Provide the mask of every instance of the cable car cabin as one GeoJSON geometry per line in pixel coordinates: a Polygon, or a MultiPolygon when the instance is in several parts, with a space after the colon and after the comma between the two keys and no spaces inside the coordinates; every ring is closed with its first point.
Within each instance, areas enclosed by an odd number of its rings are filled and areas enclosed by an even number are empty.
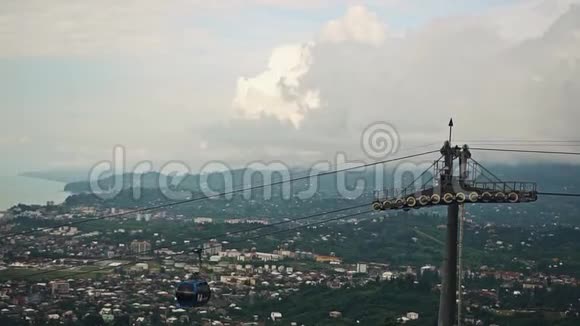
{"type": "Polygon", "coordinates": [[[209,285],[205,280],[201,279],[195,279],[193,280],[185,281],[180,283],[177,287],[176,292],[176,299],[178,303],[181,307],[195,307],[202,306],[208,303],[210,299],[211,295],[211,291],[209,285]]]}

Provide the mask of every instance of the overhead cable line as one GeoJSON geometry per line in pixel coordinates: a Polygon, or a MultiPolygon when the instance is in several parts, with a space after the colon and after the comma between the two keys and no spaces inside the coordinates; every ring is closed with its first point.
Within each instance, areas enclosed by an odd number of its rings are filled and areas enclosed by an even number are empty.
{"type": "MultiPolygon", "coordinates": [[[[482,170],[490,175],[492,175],[490,176],[496,180],[492,180],[484,174],[482,173],[486,179],[487,179],[492,182],[502,182],[500,178],[484,166],[474,159],[472,158],[470,159],[474,162],[475,162],[478,167],[482,170]]],[[[506,185],[506,188],[510,190],[514,190],[510,187],[506,185]]]]}
{"type": "Polygon", "coordinates": [[[559,140],[555,139],[543,139],[545,140],[537,139],[485,139],[483,140],[456,140],[456,142],[475,143],[572,143],[570,144],[576,143],[580,143],[580,138],[579,140],[569,139],[563,139],[559,140]]]}
{"type": "MultiPolygon", "coordinates": [[[[282,221],[270,224],[257,226],[240,230],[209,236],[205,238],[193,240],[194,241],[200,243],[221,237],[251,232],[263,229],[308,219],[321,217],[327,215],[344,212],[350,210],[365,207],[369,207],[372,203],[365,203],[365,204],[348,207],[304,216],[292,219],[288,219],[286,218],[282,221]]],[[[137,254],[140,255],[147,253],[152,253],[157,250],[173,248],[188,245],[185,243],[179,243],[171,245],[164,245],[155,247],[139,253],[137,254]]],[[[118,259],[126,259],[135,256],[135,254],[126,254],[112,257],[102,258],[91,261],[91,264],[118,259]]],[[[59,268],[26,275],[28,277],[33,277],[74,268],[70,266],[59,268]]]]}
{"type": "MultiPolygon", "coordinates": [[[[420,180],[423,180],[424,175],[428,173],[443,157],[443,155],[442,155],[436,160],[425,170],[417,177],[412,181],[404,188],[400,191],[402,195],[406,195],[406,192],[409,188],[414,187],[415,183],[420,180]]],[[[423,183],[422,184],[421,188],[427,183],[433,179],[433,175],[431,175],[430,179],[423,183]]],[[[418,189],[413,189],[416,190],[418,189]]]]}
{"type": "MultiPolygon", "coordinates": [[[[366,214],[372,213],[375,211],[369,210],[359,212],[350,214],[331,218],[316,222],[309,223],[304,225],[297,226],[292,228],[279,230],[258,235],[251,237],[233,241],[228,244],[232,244],[250,241],[259,239],[276,234],[288,232],[306,228],[319,225],[330,222],[354,217],[366,214]]],[[[132,261],[115,266],[107,266],[94,270],[90,270],[78,272],[74,272],[60,277],[58,278],[69,278],[75,276],[102,271],[135,264],[136,263],[132,261]]],[[[214,247],[212,246],[206,248],[200,248],[203,252],[214,247]]],[[[51,273],[55,271],[53,270],[46,273],[51,273]]]]}
{"type": "Polygon", "coordinates": [[[551,192],[538,192],[538,195],[551,196],[570,197],[580,197],[580,193],[569,193],[551,192]]]}
{"type": "Polygon", "coordinates": [[[576,156],[580,155],[580,152],[555,151],[535,150],[514,149],[492,148],[491,148],[470,147],[470,150],[488,151],[497,152],[506,152],[523,153],[542,154],[565,155],[576,155],[576,156]]]}
{"type": "Polygon", "coordinates": [[[73,222],[59,224],[54,226],[7,234],[3,237],[20,236],[50,230],[62,227],[77,225],[103,219],[120,217],[133,214],[147,212],[184,204],[215,198],[237,193],[270,187],[286,183],[291,183],[302,180],[306,180],[315,177],[319,178],[323,176],[369,167],[422,156],[438,152],[438,150],[433,150],[420,153],[403,156],[397,158],[389,159],[351,167],[334,170],[313,175],[309,175],[275,182],[268,184],[258,185],[219,193],[212,195],[206,195],[190,199],[162,204],[128,211],[120,213],[101,216],[93,218],[85,219],[73,222]]]}
{"type": "Polygon", "coordinates": [[[580,143],[563,143],[559,144],[551,143],[494,143],[488,142],[482,143],[484,142],[480,143],[471,143],[480,146],[519,146],[530,147],[534,146],[539,147],[579,147],[580,143]]]}

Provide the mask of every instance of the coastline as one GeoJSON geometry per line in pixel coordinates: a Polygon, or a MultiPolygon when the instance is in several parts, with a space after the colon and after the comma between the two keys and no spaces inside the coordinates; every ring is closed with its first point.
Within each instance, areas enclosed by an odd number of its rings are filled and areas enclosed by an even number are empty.
{"type": "Polygon", "coordinates": [[[64,191],[65,182],[53,181],[41,178],[19,175],[11,176],[0,176],[0,211],[6,210],[15,205],[20,203],[25,204],[40,204],[45,205],[47,201],[54,201],[55,204],[61,204],[71,194],[64,191]]]}

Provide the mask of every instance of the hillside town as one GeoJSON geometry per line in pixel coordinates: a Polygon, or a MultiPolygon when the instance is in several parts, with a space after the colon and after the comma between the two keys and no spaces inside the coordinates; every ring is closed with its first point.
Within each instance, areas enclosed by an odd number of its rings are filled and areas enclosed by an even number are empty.
{"type": "MultiPolygon", "coordinates": [[[[274,249],[265,251],[258,247],[234,242],[241,240],[232,233],[223,240],[211,239],[201,242],[193,240],[174,241],[170,234],[147,231],[147,225],[156,221],[169,221],[188,224],[195,228],[221,225],[225,228],[267,226],[272,222],[267,218],[232,218],[218,219],[200,216],[187,217],[162,211],[154,214],[133,214],[107,231],[83,231],[84,225],[42,229],[35,233],[10,236],[2,241],[0,270],[0,315],[4,320],[23,321],[33,324],[69,324],[94,319],[110,324],[127,322],[134,325],[181,324],[198,323],[202,325],[259,325],[272,323],[299,324],[278,310],[249,315],[244,313],[256,302],[276,302],[297,295],[306,287],[334,289],[365,287],[374,282],[407,282],[416,287],[428,285],[433,294],[439,291],[439,270],[435,262],[425,265],[395,265],[385,261],[347,261],[333,252],[321,252],[291,249],[291,243],[301,237],[301,231],[291,232],[278,239],[274,249]],[[179,307],[174,298],[176,284],[198,274],[207,279],[212,291],[211,304],[206,307],[190,309],[179,307]],[[196,246],[202,249],[202,263],[192,251],[196,246]]],[[[464,324],[481,325],[478,314],[516,315],[534,312],[530,308],[518,309],[513,302],[560,287],[578,289],[578,282],[575,277],[559,273],[557,269],[567,263],[560,259],[553,259],[552,273],[507,270],[492,266],[471,266],[463,271],[465,286],[462,291],[465,308],[464,324]]],[[[15,232],[19,224],[15,221],[33,219],[36,223],[49,221],[55,223],[107,213],[116,214],[124,210],[81,207],[62,214],[50,212],[50,205],[28,210],[12,210],[10,219],[3,219],[2,232],[15,232]]],[[[511,244],[504,240],[487,240],[483,249],[489,253],[511,250],[514,245],[528,247],[534,240],[531,236],[527,243],[511,244]]],[[[409,307],[408,311],[398,311],[397,323],[411,323],[422,319],[421,312],[409,307]]],[[[578,316],[580,307],[577,301],[566,304],[562,310],[545,312],[563,317],[578,316]]],[[[479,225],[469,220],[473,232],[495,232],[492,225],[479,225]]],[[[326,311],[329,319],[347,318],[341,310],[326,311]]],[[[363,225],[357,218],[339,222],[352,227],[363,225]]],[[[330,241],[333,235],[327,234],[314,241],[330,241]]],[[[522,261],[532,267],[534,262],[522,261]]],[[[372,219],[371,224],[381,222],[372,219]]]]}

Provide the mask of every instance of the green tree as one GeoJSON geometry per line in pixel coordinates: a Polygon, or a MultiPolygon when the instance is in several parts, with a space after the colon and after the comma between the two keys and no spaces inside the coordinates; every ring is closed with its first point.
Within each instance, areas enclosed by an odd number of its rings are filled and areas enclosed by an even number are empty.
{"type": "Polygon", "coordinates": [[[101,326],[105,325],[105,323],[103,319],[100,315],[94,314],[89,314],[85,316],[82,321],[82,325],[87,326],[101,326]]]}
{"type": "Polygon", "coordinates": [[[114,319],[114,325],[117,326],[125,326],[130,325],[130,319],[129,315],[125,314],[119,316],[114,319]]]}

